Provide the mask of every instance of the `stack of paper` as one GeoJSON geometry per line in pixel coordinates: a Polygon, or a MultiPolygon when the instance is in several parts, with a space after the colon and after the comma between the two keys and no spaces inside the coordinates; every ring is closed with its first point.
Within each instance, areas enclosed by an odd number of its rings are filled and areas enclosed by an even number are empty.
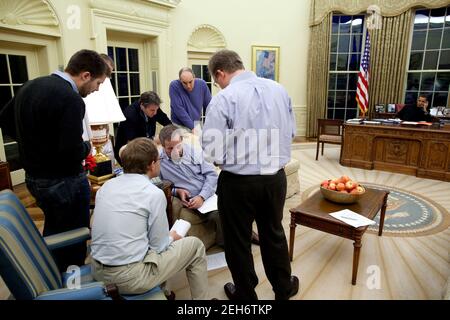
{"type": "Polygon", "coordinates": [[[375,224],[375,221],[369,219],[348,209],[343,210],[335,212],[329,214],[337,219],[346,223],[356,228],[363,226],[365,226],[375,224]]]}
{"type": "Polygon", "coordinates": [[[183,237],[186,235],[191,226],[191,223],[185,220],[181,219],[177,219],[170,230],[175,230],[177,234],[183,237]]]}
{"type": "Polygon", "coordinates": [[[214,195],[204,201],[203,205],[197,210],[202,213],[207,213],[213,211],[218,210],[217,199],[218,199],[216,194],[212,194],[214,195]]]}
{"type": "Polygon", "coordinates": [[[206,257],[207,259],[207,269],[208,271],[222,268],[227,267],[227,264],[224,252],[219,252],[219,253],[207,255],[206,257]]]}

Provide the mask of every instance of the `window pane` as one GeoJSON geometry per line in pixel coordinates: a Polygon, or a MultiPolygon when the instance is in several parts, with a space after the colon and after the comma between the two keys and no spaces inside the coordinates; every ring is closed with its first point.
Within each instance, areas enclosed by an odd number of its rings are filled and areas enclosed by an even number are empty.
{"type": "Polygon", "coordinates": [[[442,29],[438,29],[440,30],[429,30],[428,35],[428,39],[426,48],[429,49],[439,49],[440,47],[441,38],[442,34],[442,29]]]}
{"type": "Polygon", "coordinates": [[[428,32],[424,31],[414,31],[413,36],[411,48],[411,50],[423,50],[425,46],[426,34],[428,32]]]}
{"type": "Polygon", "coordinates": [[[353,22],[352,20],[352,25],[351,30],[352,28],[352,33],[362,33],[363,31],[363,20],[362,16],[355,16],[353,22]]]}
{"type": "Polygon", "coordinates": [[[436,77],[435,86],[435,91],[449,91],[450,77],[450,72],[438,72],[436,77]]]}
{"type": "Polygon", "coordinates": [[[128,85],[127,74],[125,73],[119,73],[117,74],[118,84],[118,96],[128,96],[129,91],[128,90],[128,85]]]}
{"type": "Polygon", "coordinates": [[[192,65],[192,69],[196,77],[201,78],[201,65],[192,65]]]}
{"type": "Polygon", "coordinates": [[[330,71],[335,71],[336,69],[336,63],[337,55],[335,54],[330,54],[330,71]]]}
{"type": "Polygon", "coordinates": [[[333,16],[332,21],[332,33],[334,34],[338,33],[339,23],[339,18],[341,17],[337,16],[333,16]]]}
{"type": "Polygon", "coordinates": [[[346,116],[346,120],[348,119],[352,119],[357,117],[357,109],[347,109],[346,116]]]}
{"type": "Polygon", "coordinates": [[[211,82],[211,79],[207,65],[203,65],[202,67],[203,75],[203,80],[205,80],[207,82],[211,82]]]}
{"type": "Polygon", "coordinates": [[[2,54],[0,54],[0,84],[9,84],[10,82],[8,70],[7,66],[6,55],[2,54]]]}
{"type": "Polygon", "coordinates": [[[115,94],[117,95],[116,84],[116,73],[112,73],[111,78],[110,77],[111,84],[115,94]]]}
{"type": "Polygon", "coordinates": [[[417,10],[416,13],[414,23],[414,30],[423,30],[427,29],[429,10],[417,10]]]}
{"type": "Polygon", "coordinates": [[[347,96],[347,108],[355,109],[356,107],[356,91],[348,91],[347,96]]]}
{"type": "Polygon", "coordinates": [[[128,97],[126,98],[120,98],[118,99],[122,110],[124,110],[129,104],[129,99],[128,97]]]}
{"type": "Polygon", "coordinates": [[[334,103],[335,91],[330,91],[332,90],[328,91],[328,109],[332,109],[334,107],[334,103]]]}
{"type": "Polygon", "coordinates": [[[331,38],[331,43],[330,52],[337,52],[338,35],[332,35],[331,38]]]}
{"type": "Polygon", "coordinates": [[[425,51],[425,56],[423,69],[426,70],[436,70],[437,68],[437,66],[439,51],[427,51],[426,53],[425,51]]]}
{"type": "Polygon", "coordinates": [[[447,9],[447,13],[445,26],[448,27],[450,27],[450,10],[448,6],[447,9]]]}
{"type": "Polygon", "coordinates": [[[444,32],[443,36],[441,48],[444,49],[450,49],[450,28],[446,28],[448,29],[444,29],[444,32]]]}
{"type": "Polygon", "coordinates": [[[351,52],[355,52],[360,53],[361,51],[362,35],[352,35],[351,40],[351,52]]]}
{"type": "Polygon", "coordinates": [[[351,90],[356,90],[357,85],[358,75],[357,73],[350,73],[349,76],[349,80],[348,89],[351,90]]]}
{"type": "Polygon", "coordinates": [[[360,55],[358,54],[351,54],[350,58],[349,69],[351,71],[358,71],[360,66],[360,55]]]}
{"type": "Polygon", "coordinates": [[[345,109],[335,109],[334,119],[344,119],[345,113],[345,109]]]}
{"type": "Polygon", "coordinates": [[[435,9],[431,10],[430,15],[430,29],[438,28],[442,28],[444,25],[445,18],[445,14],[446,8],[437,8],[439,9],[435,9]]]}
{"type": "Polygon", "coordinates": [[[11,90],[9,86],[0,86],[0,110],[12,97],[11,90]]]}
{"type": "Polygon", "coordinates": [[[336,89],[339,90],[346,90],[347,88],[347,74],[338,74],[337,77],[337,82],[336,89]]]}
{"type": "Polygon", "coordinates": [[[130,73],[130,91],[131,95],[139,95],[140,93],[140,92],[139,73],[130,73]]]}
{"type": "Polygon", "coordinates": [[[422,68],[423,52],[412,52],[410,58],[409,70],[421,70],[422,68]]]}
{"type": "Polygon", "coordinates": [[[115,48],[116,50],[116,63],[117,71],[127,71],[126,54],[126,48],[115,48]]]}
{"type": "Polygon", "coordinates": [[[446,69],[450,69],[450,50],[442,50],[441,52],[439,64],[439,69],[441,70],[446,69]]]}
{"type": "Polygon", "coordinates": [[[339,37],[339,41],[338,52],[341,53],[345,53],[349,52],[350,35],[340,35],[339,37]]]}
{"type": "Polygon", "coordinates": [[[336,74],[330,74],[329,77],[329,90],[335,90],[336,88],[336,74]]]}
{"type": "Polygon", "coordinates": [[[433,107],[442,106],[447,106],[448,92],[436,92],[434,95],[433,103],[433,107]]]}
{"type": "Polygon", "coordinates": [[[112,58],[114,61],[114,50],[112,46],[108,46],[107,48],[108,56],[112,58]]]}
{"type": "Polygon", "coordinates": [[[419,90],[420,80],[420,73],[416,72],[412,72],[414,73],[408,73],[407,88],[407,90],[419,90]]]}
{"type": "Polygon", "coordinates": [[[328,109],[327,112],[327,118],[330,119],[334,119],[334,109],[328,109]]]}
{"type": "Polygon", "coordinates": [[[136,49],[130,49],[129,47],[128,51],[129,69],[129,71],[139,71],[139,65],[138,50],[136,49]]]}
{"type": "Polygon", "coordinates": [[[20,85],[15,85],[11,88],[13,88],[13,95],[15,96],[22,86],[22,84],[20,85]]]}
{"type": "Polygon", "coordinates": [[[341,16],[340,19],[340,33],[350,33],[350,29],[352,18],[351,20],[351,16],[341,16]]]}
{"type": "Polygon", "coordinates": [[[346,54],[338,54],[337,69],[338,71],[342,71],[347,70],[347,65],[348,55],[346,54]]]}
{"type": "Polygon", "coordinates": [[[16,83],[21,84],[27,81],[28,79],[28,75],[26,61],[26,57],[24,56],[13,55],[9,55],[9,61],[12,79],[12,83],[16,83]]]}
{"type": "Polygon", "coordinates": [[[335,107],[339,108],[343,108],[345,107],[346,97],[346,91],[336,91],[336,102],[335,107]]]}
{"type": "Polygon", "coordinates": [[[433,72],[424,72],[423,74],[422,72],[422,78],[420,91],[429,91],[433,90],[435,77],[435,73],[433,72]]]}
{"type": "Polygon", "coordinates": [[[417,96],[418,96],[418,92],[416,91],[410,92],[412,91],[406,92],[405,100],[405,104],[416,104],[417,96]]]}

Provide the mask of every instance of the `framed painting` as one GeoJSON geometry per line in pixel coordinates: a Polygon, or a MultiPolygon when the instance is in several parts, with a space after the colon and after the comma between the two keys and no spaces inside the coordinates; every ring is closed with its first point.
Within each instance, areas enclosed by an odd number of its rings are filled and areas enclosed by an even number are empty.
{"type": "Polygon", "coordinates": [[[275,81],[279,81],[279,63],[280,47],[276,46],[252,46],[252,71],[259,77],[270,79],[275,81]]]}

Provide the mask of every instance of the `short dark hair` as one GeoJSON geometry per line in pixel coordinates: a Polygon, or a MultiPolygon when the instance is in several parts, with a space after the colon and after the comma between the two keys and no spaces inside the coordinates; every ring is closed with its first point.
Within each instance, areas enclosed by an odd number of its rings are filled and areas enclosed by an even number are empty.
{"type": "Polygon", "coordinates": [[[232,73],[238,70],[245,70],[244,66],[240,57],[235,51],[223,49],[215,53],[210,59],[208,64],[208,68],[211,75],[214,76],[218,70],[222,70],[226,72],[232,73]]]}
{"type": "Polygon", "coordinates": [[[180,69],[179,72],[179,78],[180,78],[182,73],[185,72],[190,72],[193,76],[195,79],[195,74],[191,68],[187,67],[184,67],[180,69]]]}
{"type": "Polygon", "coordinates": [[[104,53],[101,53],[100,55],[105,62],[106,62],[108,66],[106,75],[109,79],[111,76],[112,72],[109,67],[109,63],[111,65],[114,70],[114,61],[111,57],[104,53]]]}
{"type": "Polygon", "coordinates": [[[148,105],[152,104],[160,106],[161,102],[161,100],[157,94],[158,93],[156,93],[152,91],[149,91],[142,93],[139,100],[139,103],[144,105],[145,108],[148,105]]]}
{"type": "Polygon", "coordinates": [[[123,150],[121,154],[121,160],[124,172],[127,173],[146,174],[148,170],[148,166],[153,162],[157,161],[159,157],[159,153],[155,144],[151,139],[144,137],[140,137],[134,139],[129,142],[123,150]]]}
{"type": "Polygon", "coordinates": [[[76,76],[83,72],[89,72],[92,78],[98,78],[106,75],[109,69],[106,63],[98,53],[94,51],[90,50],[83,49],[75,53],[70,59],[64,71],[73,76],[76,76]]]}
{"type": "Polygon", "coordinates": [[[418,98],[416,99],[419,99],[421,97],[425,98],[428,102],[429,101],[428,96],[427,94],[419,94],[418,98]]]}
{"type": "Polygon", "coordinates": [[[186,130],[175,125],[171,124],[162,128],[159,134],[159,139],[161,144],[164,146],[166,141],[171,141],[174,137],[177,133],[180,137],[182,141],[183,138],[183,134],[187,131],[186,130]]]}

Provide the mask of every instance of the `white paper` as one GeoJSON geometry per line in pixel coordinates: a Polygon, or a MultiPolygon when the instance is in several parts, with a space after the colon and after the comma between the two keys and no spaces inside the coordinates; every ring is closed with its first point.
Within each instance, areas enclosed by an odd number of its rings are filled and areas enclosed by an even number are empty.
{"type": "Polygon", "coordinates": [[[330,215],[337,219],[346,223],[356,228],[363,226],[365,226],[375,224],[375,221],[369,219],[348,209],[344,209],[336,212],[330,213],[330,215]]]}
{"type": "Polygon", "coordinates": [[[218,199],[216,194],[214,194],[214,195],[204,201],[203,205],[197,210],[202,213],[207,213],[213,211],[218,210],[217,199],[218,199]]]}
{"type": "Polygon", "coordinates": [[[400,122],[403,124],[410,125],[417,125],[418,123],[419,122],[405,121],[400,122]]]}
{"type": "Polygon", "coordinates": [[[175,230],[177,234],[183,237],[186,235],[191,226],[191,223],[185,220],[181,219],[177,219],[173,225],[170,231],[175,230]]]}
{"type": "Polygon", "coordinates": [[[207,269],[208,271],[217,269],[227,267],[226,259],[225,257],[225,253],[223,252],[218,253],[209,255],[206,256],[207,260],[207,269]]]}

